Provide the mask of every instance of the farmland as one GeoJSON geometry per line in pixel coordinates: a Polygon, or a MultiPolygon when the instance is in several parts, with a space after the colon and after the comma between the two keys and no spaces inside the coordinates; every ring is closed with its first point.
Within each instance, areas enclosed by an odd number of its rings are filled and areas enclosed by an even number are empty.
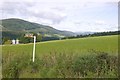
{"type": "Polygon", "coordinates": [[[31,78],[42,77],[42,78],[46,77],[50,78],[66,77],[108,77],[117,77],[117,65],[116,60],[117,62],[118,46],[118,37],[116,34],[115,36],[111,36],[95,37],[91,37],[75,39],[58,40],[54,41],[40,42],[36,43],[36,56],[35,63],[32,63],[32,51],[33,45],[32,43],[28,44],[10,45],[3,45],[2,48],[3,68],[3,77],[14,77],[31,78]],[[100,62],[99,61],[103,62],[102,65],[104,64],[104,66],[105,70],[102,69],[100,73],[98,68],[101,67],[103,68],[104,67],[96,63],[100,62]],[[109,60],[109,63],[110,69],[114,69],[110,72],[110,70],[105,66],[108,66],[106,62],[105,61],[109,60]],[[94,67],[89,66],[87,70],[82,69],[87,65],[92,65],[94,64],[94,67]],[[100,55],[105,56],[105,59],[99,57],[100,55]],[[82,59],[85,59],[86,63],[84,63],[84,61],[85,60],[81,61],[82,59]],[[113,60],[114,62],[115,60],[114,64],[111,64],[113,60]],[[86,64],[84,66],[80,64],[86,64]],[[93,71],[89,71],[89,69],[91,70],[93,71]]]}

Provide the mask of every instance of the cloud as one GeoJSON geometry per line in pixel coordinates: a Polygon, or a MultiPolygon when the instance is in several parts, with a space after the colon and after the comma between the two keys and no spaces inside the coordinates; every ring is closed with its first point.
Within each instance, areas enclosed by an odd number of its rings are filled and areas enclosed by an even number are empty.
{"type": "Polygon", "coordinates": [[[4,14],[7,15],[7,14],[11,15],[16,14],[14,15],[19,14],[24,15],[22,14],[26,15],[24,14],[28,11],[27,8],[33,5],[31,3],[27,3],[17,2],[4,2],[0,9],[2,10],[3,14],[4,16],[4,14]]]}
{"type": "MultiPolygon", "coordinates": [[[[55,28],[63,30],[67,30],[76,32],[77,31],[95,31],[100,30],[100,31],[110,29],[112,30],[113,27],[107,27],[111,24],[114,26],[114,24],[117,24],[116,19],[116,13],[117,15],[116,6],[118,4],[114,3],[107,3],[102,0],[104,2],[98,3],[100,2],[93,2],[96,0],[91,0],[91,2],[87,0],[83,1],[77,0],[41,0],[37,1],[29,0],[25,0],[23,3],[23,0],[16,1],[14,2],[13,0],[7,1],[9,0],[4,0],[4,1],[2,6],[0,6],[0,11],[1,9],[3,14],[3,18],[18,18],[42,24],[50,25],[55,28]]],[[[113,1],[115,0],[111,0],[113,1]]]]}
{"type": "Polygon", "coordinates": [[[25,2],[27,3],[17,2],[4,2],[4,4],[1,9],[2,9],[3,13],[3,17],[6,17],[11,15],[15,15],[16,16],[17,15],[22,17],[26,17],[31,16],[32,17],[41,18],[43,20],[48,21],[52,21],[53,24],[58,24],[64,19],[67,17],[66,13],[63,12],[57,9],[58,10],[54,9],[50,8],[52,7],[47,7],[47,8],[43,6],[40,6],[40,5],[36,3],[32,4],[33,3],[29,3],[25,2]]]}
{"type": "Polygon", "coordinates": [[[2,2],[59,2],[57,3],[64,2],[118,2],[120,0],[80,0],[82,1],[78,0],[35,0],[37,1],[33,0],[2,0],[2,2]]]}
{"type": "Polygon", "coordinates": [[[94,22],[96,23],[94,24],[99,25],[106,25],[105,21],[101,20],[98,20],[94,22]]]}
{"type": "Polygon", "coordinates": [[[73,23],[76,25],[81,26],[85,25],[90,26],[99,26],[106,25],[108,24],[104,22],[106,21],[101,20],[97,20],[95,21],[78,21],[73,23]]]}
{"type": "Polygon", "coordinates": [[[74,22],[74,26],[75,26],[77,30],[74,29],[74,30],[79,32],[80,31],[91,31],[96,32],[109,31],[114,31],[118,30],[118,26],[117,25],[108,23],[103,20],[97,20],[95,21],[78,21],[74,22]]]}
{"type": "Polygon", "coordinates": [[[53,24],[59,24],[62,20],[66,18],[66,14],[61,12],[55,11],[51,9],[49,10],[39,10],[29,11],[31,12],[30,15],[33,16],[44,19],[51,20],[53,24]]]}

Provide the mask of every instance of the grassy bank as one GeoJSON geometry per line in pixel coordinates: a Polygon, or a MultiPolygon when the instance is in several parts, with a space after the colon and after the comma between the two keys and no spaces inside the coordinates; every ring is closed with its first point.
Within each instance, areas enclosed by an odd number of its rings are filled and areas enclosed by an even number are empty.
{"type": "Polygon", "coordinates": [[[20,56],[12,56],[11,58],[7,58],[4,60],[3,61],[3,77],[6,78],[84,78],[99,78],[97,77],[104,78],[115,78],[119,75],[118,74],[117,70],[118,71],[117,65],[118,60],[117,56],[112,56],[107,54],[109,53],[99,52],[93,52],[91,52],[95,54],[85,56],[81,56],[73,53],[74,54],[60,53],[52,53],[48,55],[43,55],[40,57],[36,57],[36,61],[33,63],[29,55],[25,55],[24,53],[19,55],[20,56]]]}

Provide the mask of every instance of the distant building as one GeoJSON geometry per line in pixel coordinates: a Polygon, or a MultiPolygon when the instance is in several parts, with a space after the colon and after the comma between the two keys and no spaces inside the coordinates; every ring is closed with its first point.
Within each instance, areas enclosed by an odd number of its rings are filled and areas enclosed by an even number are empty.
{"type": "Polygon", "coordinates": [[[33,37],[33,34],[31,33],[26,33],[24,37],[33,37]]]}
{"type": "Polygon", "coordinates": [[[16,44],[14,43],[16,42],[13,38],[12,43],[12,44],[16,44]]]}
{"type": "Polygon", "coordinates": [[[17,38],[16,40],[16,44],[19,44],[19,40],[17,38]]]}
{"type": "Polygon", "coordinates": [[[13,44],[19,44],[19,40],[18,39],[14,40],[13,38],[12,43],[13,44]]]}

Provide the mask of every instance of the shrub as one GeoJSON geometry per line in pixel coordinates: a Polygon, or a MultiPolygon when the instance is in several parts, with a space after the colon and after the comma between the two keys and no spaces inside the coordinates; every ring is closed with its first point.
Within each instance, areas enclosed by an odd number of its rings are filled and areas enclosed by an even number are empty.
{"type": "Polygon", "coordinates": [[[53,53],[45,55],[40,56],[36,56],[35,62],[33,64],[31,57],[26,54],[22,53],[24,54],[17,55],[13,57],[10,62],[5,60],[7,59],[4,56],[3,63],[3,77],[6,78],[18,78],[23,77],[22,75],[26,74],[28,76],[24,76],[30,78],[31,77],[51,78],[88,78],[91,77],[89,78],[105,77],[103,78],[110,77],[116,77],[119,75],[117,74],[118,68],[117,69],[118,61],[118,57],[116,56],[109,55],[108,53],[102,52],[94,52],[97,54],[93,54],[81,56],[78,54],[57,53],[53,53]]]}

